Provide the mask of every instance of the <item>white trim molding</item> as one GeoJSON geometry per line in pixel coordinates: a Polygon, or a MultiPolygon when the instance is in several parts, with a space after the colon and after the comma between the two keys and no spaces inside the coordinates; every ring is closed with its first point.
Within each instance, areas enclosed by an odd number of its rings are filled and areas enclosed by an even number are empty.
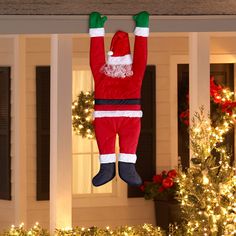
{"type": "Polygon", "coordinates": [[[134,118],[136,117],[141,118],[143,114],[143,112],[139,110],[135,111],[137,110],[115,110],[113,111],[94,111],[93,115],[94,117],[94,118],[111,117],[127,117],[134,118]]]}
{"type": "Polygon", "coordinates": [[[13,107],[12,105],[13,119],[13,125],[14,129],[12,137],[13,149],[12,168],[13,170],[12,181],[14,184],[12,186],[12,194],[14,206],[14,216],[13,223],[17,225],[24,221],[26,228],[27,226],[27,183],[28,185],[27,176],[27,172],[29,171],[27,168],[27,128],[28,130],[26,113],[27,109],[26,88],[27,88],[26,69],[26,41],[24,35],[16,35],[13,40],[14,50],[14,61],[12,67],[13,71],[12,90],[12,99],[13,107]]]}
{"type": "Polygon", "coordinates": [[[89,32],[90,37],[101,37],[105,35],[105,29],[103,28],[91,28],[90,27],[89,32]]]}
{"type": "Polygon", "coordinates": [[[99,159],[101,164],[108,163],[112,163],[116,162],[116,154],[114,153],[112,154],[103,154],[99,155],[99,159]]]}
{"type": "MultiPolygon", "coordinates": [[[[73,15],[34,15],[0,15],[0,34],[60,34],[70,33],[75,34],[81,33],[88,34],[88,20],[89,16],[73,15]]],[[[196,16],[150,16],[150,27],[153,32],[224,32],[228,31],[235,32],[236,30],[236,15],[230,15],[226,16],[220,15],[207,15],[209,16],[202,15],[196,16]]],[[[122,30],[128,32],[133,32],[133,26],[134,24],[132,16],[108,16],[109,20],[106,25],[106,32],[111,33],[115,33],[122,24],[122,30]]]]}
{"type": "Polygon", "coordinates": [[[108,57],[107,64],[112,65],[131,65],[132,63],[132,59],[131,54],[127,54],[127,55],[117,57],[113,56],[109,56],[108,54],[108,57]]]}
{"type": "MultiPolygon", "coordinates": [[[[195,113],[202,105],[204,108],[204,112],[206,116],[210,113],[210,79],[209,81],[210,73],[210,38],[209,33],[205,32],[193,32],[189,34],[189,95],[190,93],[189,99],[190,121],[190,128],[192,125],[192,116],[193,118],[195,113]]],[[[191,153],[191,148],[190,151],[190,156],[192,156],[191,153]]]]}
{"type": "Polygon", "coordinates": [[[132,154],[120,153],[118,159],[119,162],[134,163],[136,163],[137,158],[136,154],[132,154]]]}
{"type": "Polygon", "coordinates": [[[71,117],[72,81],[72,35],[51,35],[51,69],[50,102],[51,106],[50,115],[50,180],[50,230],[52,234],[56,228],[60,228],[71,227],[72,223],[72,148],[72,140],[71,117]]]}
{"type": "Polygon", "coordinates": [[[149,28],[147,27],[136,27],[134,31],[134,34],[137,36],[148,37],[149,35],[149,28]]]}

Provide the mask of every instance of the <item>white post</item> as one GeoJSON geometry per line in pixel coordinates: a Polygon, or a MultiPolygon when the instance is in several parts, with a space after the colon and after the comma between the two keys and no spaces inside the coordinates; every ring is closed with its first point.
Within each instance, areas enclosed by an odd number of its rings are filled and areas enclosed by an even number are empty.
{"type": "Polygon", "coordinates": [[[56,34],[51,36],[51,97],[50,138],[50,230],[52,234],[55,228],[63,228],[72,226],[72,122],[71,118],[72,114],[71,112],[72,94],[72,37],[69,35],[60,35],[56,34]]]}
{"type": "MultiPolygon", "coordinates": [[[[190,119],[190,128],[192,124],[192,119],[195,112],[199,112],[199,109],[202,105],[204,108],[204,113],[206,117],[210,114],[210,61],[209,44],[210,40],[209,33],[198,33],[194,32],[189,34],[189,58],[190,62],[189,79],[190,77],[189,84],[189,97],[190,119]]],[[[190,160],[192,155],[192,151],[190,149],[190,160]]]]}
{"type": "Polygon", "coordinates": [[[190,74],[190,86],[189,90],[190,104],[190,120],[196,111],[199,111],[199,109],[203,104],[204,108],[205,114],[210,114],[210,67],[209,44],[209,33],[198,33],[194,32],[190,34],[189,40],[189,44],[190,74]]]}
{"type": "Polygon", "coordinates": [[[13,173],[12,177],[13,181],[13,188],[14,213],[14,224],[18,225],[23,222],[27,226],[27,164],[26,141],[26,132],[27,128],[26,123],[26,88],[25,65],[25,40],[24,36],[18,36],[20,35],[14,37],[14,53],[13,78],[12,84],[13,100],[12,114],[13,116],[13,124],[14,130],[12,139],[13,141],[13,159],[12,165],[13,173]]]}

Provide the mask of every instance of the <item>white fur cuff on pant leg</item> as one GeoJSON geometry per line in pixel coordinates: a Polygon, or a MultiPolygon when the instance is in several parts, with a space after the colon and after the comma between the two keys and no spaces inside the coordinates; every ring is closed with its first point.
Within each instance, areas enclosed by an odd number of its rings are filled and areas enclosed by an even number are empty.
{"type": "Polygon", "coordinates": [[[131,163],[136,163],[137,158],[136,154],[132,154],[120,153],[119,156],[118,161],[122,162],[131,163]]]}
{"type": "Polygon", "coordinates": [[[101,165],[103,163],[112,163],[116,162],[116,154],[101,154],[99,157],[101,165]]]}

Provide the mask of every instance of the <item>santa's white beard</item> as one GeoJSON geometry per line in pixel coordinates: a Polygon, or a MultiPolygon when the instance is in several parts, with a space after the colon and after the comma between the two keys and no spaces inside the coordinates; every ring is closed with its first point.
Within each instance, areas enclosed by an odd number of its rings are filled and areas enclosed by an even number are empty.
{"type": "Polygon", "coordinates": [[[112,65],[106,64],[101,68],[101,72],[110,77],[115,78],[123,78],[128,77],[133,75],[132,66],[133,65],[112,65]]]}

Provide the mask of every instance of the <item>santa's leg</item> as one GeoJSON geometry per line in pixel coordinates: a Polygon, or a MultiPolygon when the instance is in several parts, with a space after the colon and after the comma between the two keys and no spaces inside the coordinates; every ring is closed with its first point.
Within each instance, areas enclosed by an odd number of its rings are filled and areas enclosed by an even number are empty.
{"type": "Polygon", "coordinates": [[[118,164],[119,174],[122,180],[123,180],[130,185],[137,186],[141,185],[142,181],[139,175],[136,171],[135,167],[136,159],[137,159],[136,152],[141,126],[141,122],[140,118],[129,118],[125,117],[122,122],[119,128],[118,135],[119,133],[119,141],[120,149],[119,160],[118,164]]]}
{"type": "Polygon", "coordinates": [[[115,166],[116,161],[115,148],[116,130],[116,126],[114,122],[111,118],[95,118],[94,122],[94,126],[96,138],[99,150],[100,156],[99,155],[100,163],[100,169],[97,175],[93,178],[92,182],[94,186],[100,186],[108,182],[114,178],[116,173],[115,166]]]}

